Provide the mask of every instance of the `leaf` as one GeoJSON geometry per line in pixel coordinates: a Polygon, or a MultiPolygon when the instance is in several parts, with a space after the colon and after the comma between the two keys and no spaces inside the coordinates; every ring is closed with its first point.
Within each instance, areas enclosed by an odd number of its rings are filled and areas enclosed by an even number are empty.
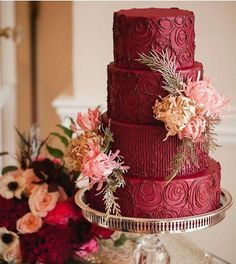
{"type": "Polygon", "coordinates": [[[51,135],[56,137],[60,139],[60,140],[64,145],[66,148],[69,144],[69,142],[67,138],[63,136],[56,132],[52,132],[51,135]]]}
{"type": "Polygon", "coordinates": [[[71,138],[73,133],[72,132],[71,130],[66,127],[59,124],[55,126],[59,127],[62,131],[63,130],[64,133],[70,138],[71,138]]]}
{"type": "Polygon", "coordinates": [[[120,247],[121,246],[128,240],[125,234],[123,232],[118,239],[114,241],[114,246],[116,247],[120,247]]]}
{"type": "Polygon", "coordinates": [[[0,156],[8,155],[10,153],[6,151],[2,151],[4,152],[0,152],[0,156]]]}
{"type": "Polygon", "coordinates": [[[75,124],[75,123],[72,117],[68,116],[66,117],[70,120],[71,124],[75,124]]]}
{"type": "Polygon", "coordinates": [[[30,146],[30,144],[24,136],[25,135],[21,135],[23,134],[16,128],[15,129],[23,144],[28,146],[29,148],[30,146]]]}
{"type": "Polygon", "coordinates": [[[14,171],[18,169],[18,167],[14,166],[7,166],[3,168],[2,171],[2,175],[3,175],[9,172],[14,171]]]}
{"type": "Polygon", "coordinates": [[[65,155],[64,154],[60,149],[54,148],[48,145],[46,145],[46,148],[50,155],[51,154],[53,157],[57,158],[61,158],[65,155]]]}
{"type": "Polygon", "coordinates": [[[42,147],[46,144],[50,137],[50,134],[47,138],[42,141],[38,149],[38,156],[40,154],[42,147]]]}

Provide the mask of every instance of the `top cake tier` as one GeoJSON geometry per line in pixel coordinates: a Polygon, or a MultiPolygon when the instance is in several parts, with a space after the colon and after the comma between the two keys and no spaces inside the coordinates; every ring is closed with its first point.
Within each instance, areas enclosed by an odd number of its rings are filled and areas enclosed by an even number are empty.
{"type": "Polygon", "coordinates": [[[121,10],[114,13],[113,37],[114,39],[114,59],[116,66],[123,68],[142,69],[147,69],[146,66],[141,64],[136,61],[139,53],[148,53],[152,49],[158,52],[167,49],[170,57],[172,58],[176,57],[177,69],[185,69],[194,66],[194,56],[195,44],[194,40],[195,36],[194,27],[194,16],[193,12],[176,8],[165,9],[153,8],[148,9],[139,9],[121,10]]]}

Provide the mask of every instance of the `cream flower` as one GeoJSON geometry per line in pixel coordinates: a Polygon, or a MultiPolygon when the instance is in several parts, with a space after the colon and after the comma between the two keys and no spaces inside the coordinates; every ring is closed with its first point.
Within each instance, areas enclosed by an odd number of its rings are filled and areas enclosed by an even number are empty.
{"type": "Polygon", "coordinates": [[[8,250],[12,247],[17,246],[19,243],[19,238],[17,234],[13,232],[9,231],[4,227],[1,227],[0,230],[0,257],[4,257],[4,253],[5,255],[7,251],[8,250]]]}
{"type": "Polygon", "coordinates": [[[189,122],[192,117],[195,116],[196,112],[196,107],[197,107],[194,101],[184,96],[178,96],[168,95],[162,99],[162,101],[157,100],[153,109],[154,116],[156,119],[164,122],[167,130],[168,130],[167,136],[166,137],[175,135],[184,129],[185,127],[189,122]]]}
{"type": "Polygon", "coordinates": [[[18,242],[15,244],[6,249],[4,253],[3,252],[3,257],[4,261],[6,261],[8,263],[20,264],[22,263],[22,259],[21,255],[20,246],[19,239],[18,242]]]}
{"type": "Polygon", "coordinates": [[[40,185],[34,188],[32,193],[29,198],[29,201],[28,201],[30,209],[32,213],[33,214],[37,216],[44,217],[46,216],[48,212],[54,209],[59,198],[59,193],[58,191],[54,192],[48,192],[48,185],[46,184],[42,184],[44,185],[40,185]]]}
{"type": "Polygon", "coordinates": [[[23,192],[25,189],[25,180],[23,176],[22,175],[22,171],[20,170],[15,170],[17,171],[10,172],[3,175],[0,179],[0,195],[5,198],[8,199],[15,197],[19,199],[21,199],[21,196],[23,192]]]}

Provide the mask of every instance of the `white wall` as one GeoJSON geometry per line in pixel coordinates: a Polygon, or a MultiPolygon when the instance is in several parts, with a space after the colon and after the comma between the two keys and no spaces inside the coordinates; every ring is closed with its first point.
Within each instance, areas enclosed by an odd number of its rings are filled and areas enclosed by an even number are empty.
{"type": "MultiPolygon", "coordinates": [[[[236,178],[234,164],[236,161],[235,155],[236,147],[236,120],[235,116],[236,96],[236,89],[235,85],[236,81],[235,67],[236,57],[235,47],[236,33],[236,3],[232,2],[146,2],[125,2],[73,2],[74,19],[73,24],[74,28],[73,51],[73,73],[74,97],[60,100],[56,100],[55,105],[60,106],[58,109],[62,116],[67,112],[98,104],[106,104],[106,65],[113,60],[112,35],[113,12],[122,8],[143,7],[177,7],[192,10],[195,14],[196,20],[195,24],[196,38],[196,54],[195,58],[204,64],[205,76],[210,76],[216,88],[231,98],[232,113],[219,129],[222,146],[213,156],[222,163],[222,186],[231,192],[236,198],[236,178]]],[[[203,248],[224,258],[232,263],[236,263],[236,253],[235,249],[236,241],[236,210],[234,206],[229,212],[225,220],[220,224],[212,228],[196,233],[186,235],[203,248]]]]}

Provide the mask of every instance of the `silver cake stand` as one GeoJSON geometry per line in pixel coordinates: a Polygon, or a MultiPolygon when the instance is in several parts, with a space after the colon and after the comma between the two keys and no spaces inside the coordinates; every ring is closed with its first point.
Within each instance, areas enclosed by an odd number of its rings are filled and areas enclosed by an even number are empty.
{"type": "Polygon", "coordinates": [[[86,197],[85,192],[89,189],[83,188],[77,192],[75,199],[76,203],[82,210],[84,217],[93,224],[116,231],[128,232],[130,233],[145,234],[134,252],[134,264],[170,264],[170,257],[164,246],[158,238],[158,234],[169,233],[183,233],[197,231],[211,227],[217,224],[223,220],[226,214],[226,211],[232,206],[232,197],[230,193],[223,189],[221,190],[220,203],[220,208],[214,211],[204,214],[187,217],[173,218],[159,219],[137,218],[110,215],[108,216],[103,212],[98,211],[91,208],[89,206],[86,202],[86,197]]]}

